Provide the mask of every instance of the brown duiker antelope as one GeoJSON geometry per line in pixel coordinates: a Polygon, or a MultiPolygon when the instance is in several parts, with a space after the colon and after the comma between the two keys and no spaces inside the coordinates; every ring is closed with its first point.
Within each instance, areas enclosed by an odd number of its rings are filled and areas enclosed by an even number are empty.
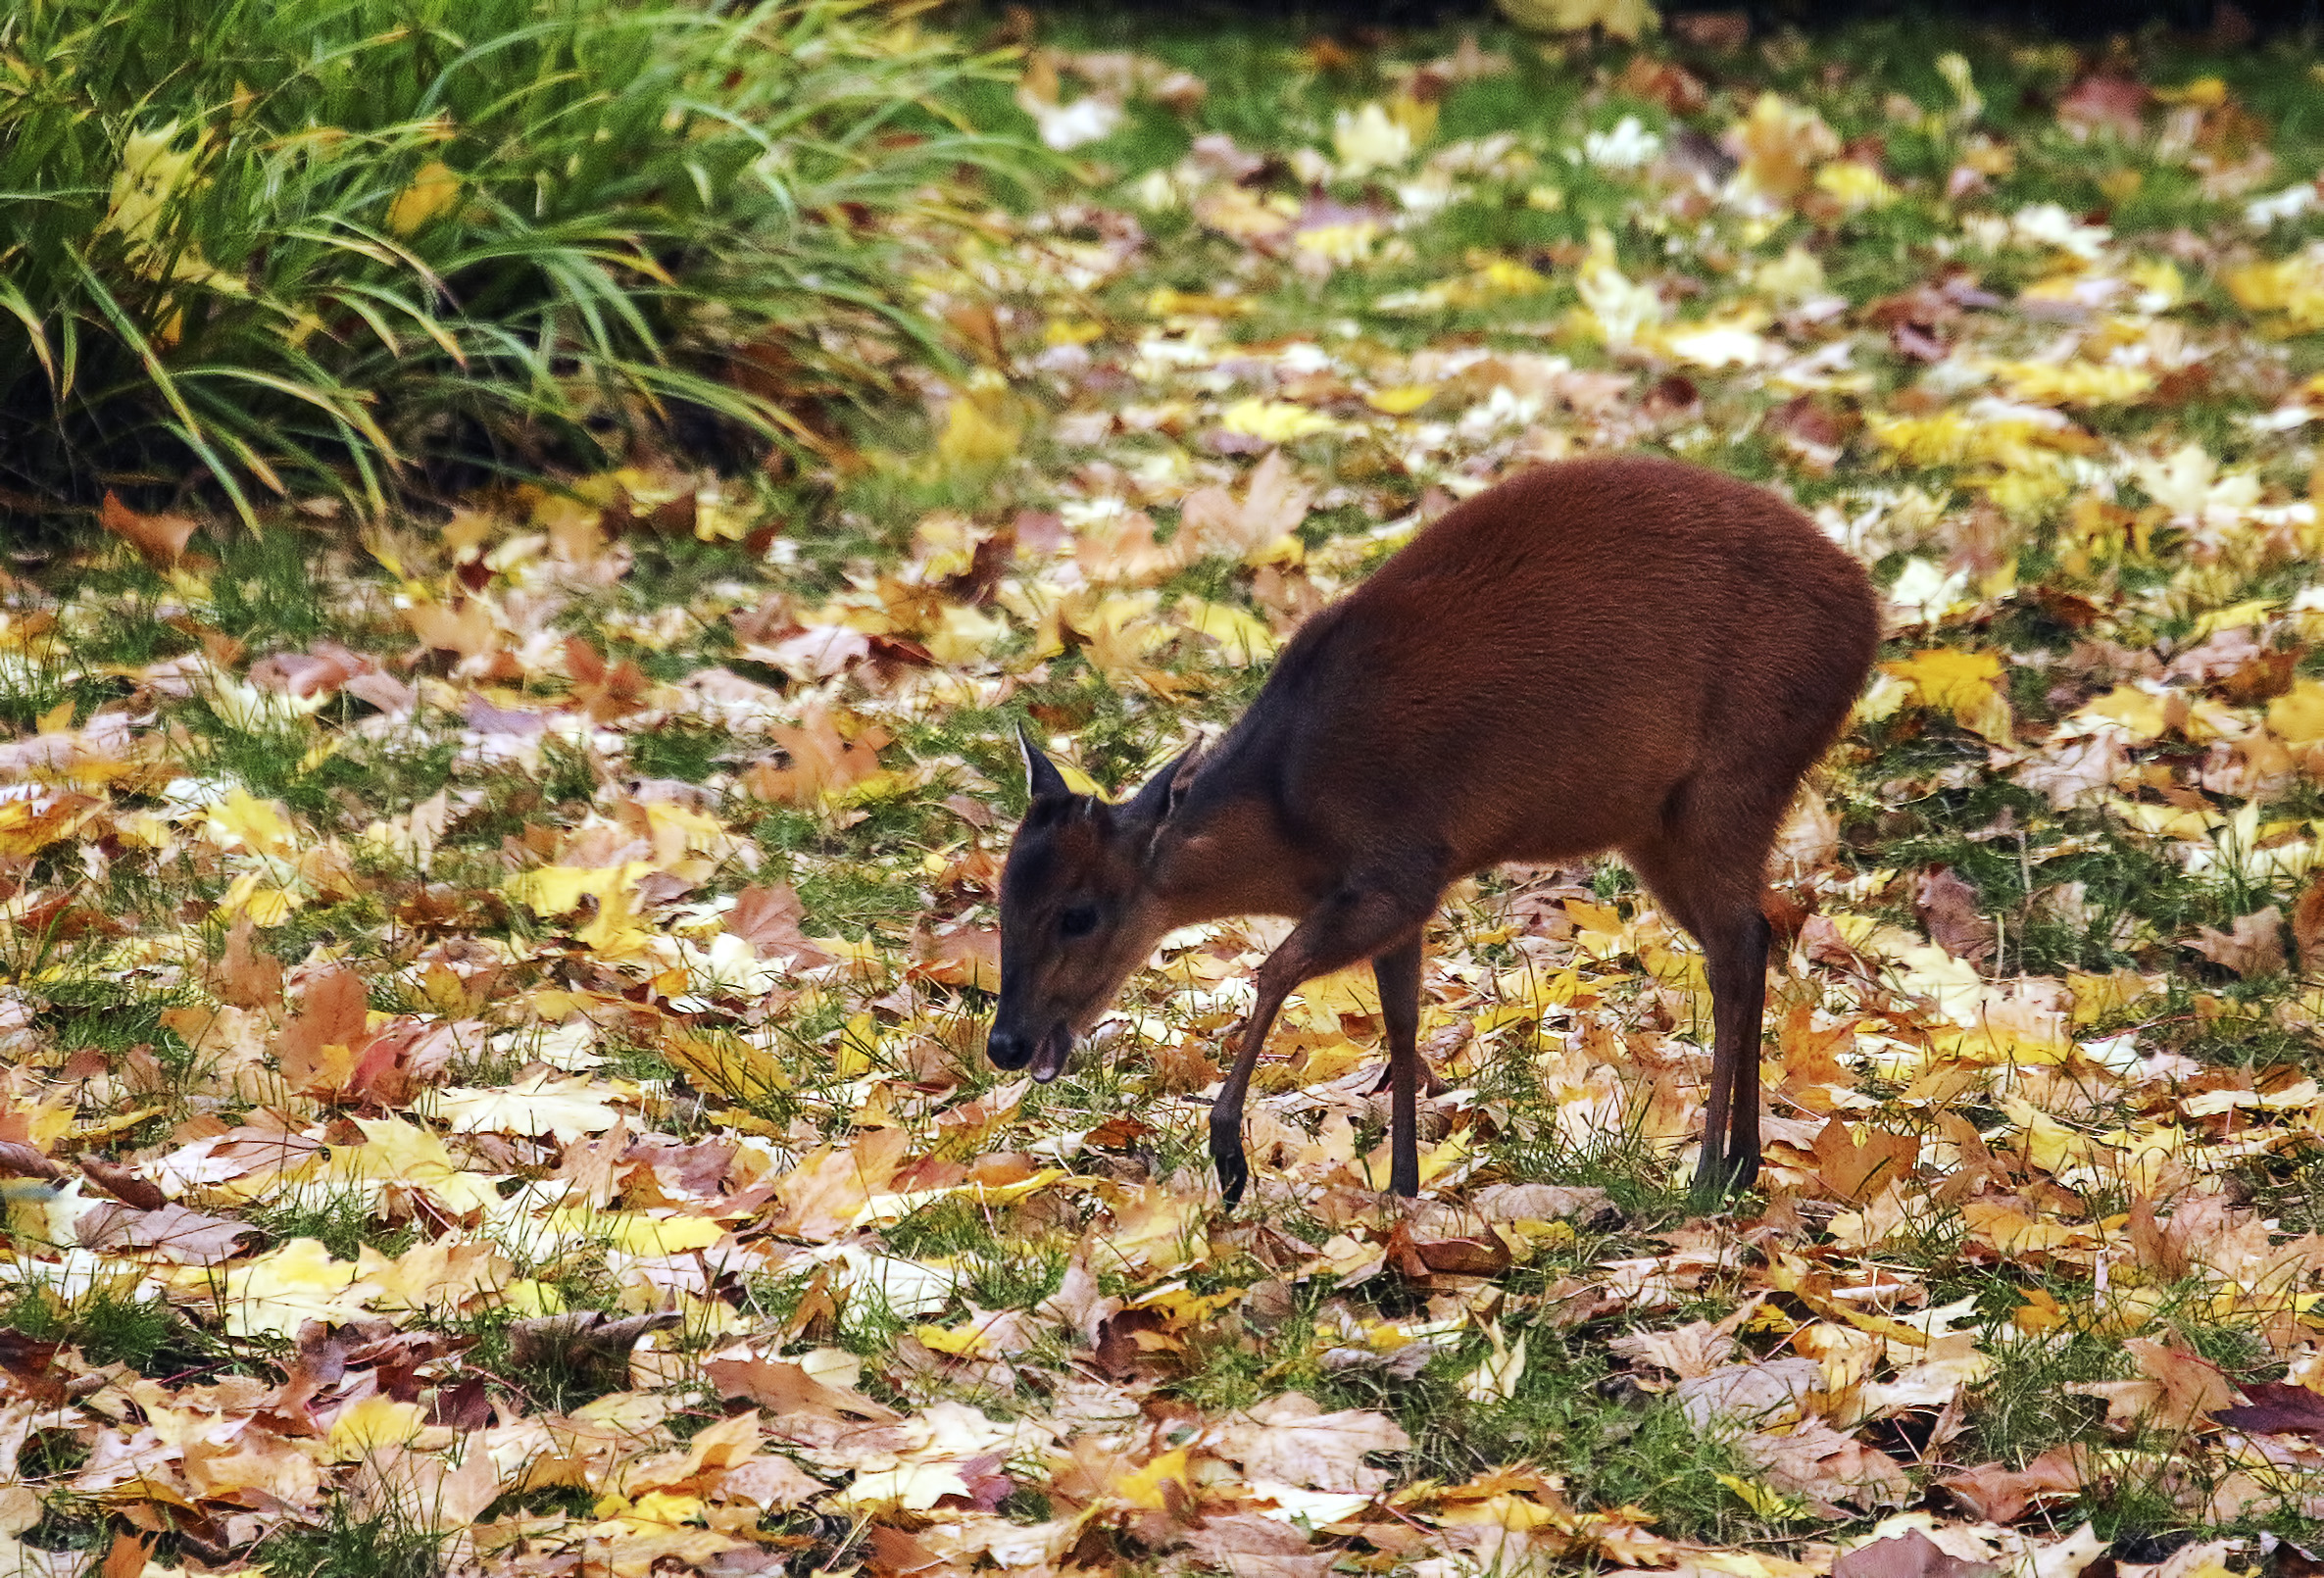
{"type": "Polygon", "coordinates": [[[1659,903],[1703,946],[1713,1002],[1713,1053],[1695,1200],[1706,1208],[1755,1180],[1759,1162],[1758,1068],[1770,931],[1761,910],[1765,860],[1799,783],[1843,726],[1877,650],[1878,611],[1865,571],[1786,501],[1722,473],[1656,458],[1605,456],[1531,469],[1457,507],[1294,635],[1253,706],[1212,749],[1188,752],[1120,805],[1073,794],[1053,763],[1025,741],[1031,801],[1001,878],[1001,993],[987,1047],[994,1064],[1047,1082],[1166,932],[1195,922],[1261,912],[1298,922],[1259,970],[1256,1003],[1211,1114],[1210,1149],[1230,1206],[1247,1185],[1241,1111],[1259,1056],[1284,999],[1308,979],[1369,959],[1378,981],[1389,1060],[1392,1189],[1415,1195],[1421,934],[1449,884],[1504,863],[1555,863],[1618,850],[1659,903]]]}

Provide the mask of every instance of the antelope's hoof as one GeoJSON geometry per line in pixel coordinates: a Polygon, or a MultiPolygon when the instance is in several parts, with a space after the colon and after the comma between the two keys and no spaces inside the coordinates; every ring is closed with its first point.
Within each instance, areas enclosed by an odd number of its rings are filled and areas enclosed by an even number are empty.
{"type": "Polygon", "coordinates": [[[1213,1155],[1213,1162],[1221,1185],[1223,1205],[1230,1209],[1237,1207],[1244,1194],[1249,1181],[1249,1168],[1244,1156],[1238,1153],[1213,1155]]]}

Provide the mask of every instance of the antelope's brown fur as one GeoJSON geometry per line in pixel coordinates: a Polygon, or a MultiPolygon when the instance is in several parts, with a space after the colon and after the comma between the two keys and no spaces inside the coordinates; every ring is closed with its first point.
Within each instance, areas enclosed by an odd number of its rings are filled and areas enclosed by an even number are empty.
{"type": "Polygon", "coordinates": [[[1379,973],[1390,1051],[1393,1188],[1415,1191],[1419,933],[1451,882],[1506,862],[1562,862],[1617,849],[1667,912],[1703,943],[1714,1001],[1714,1058],[1699,1184],[1709,1198],[1751,1181],[1758,1161],[1756,1074],[1768,933],[1760,907],[1767,851],[1800,781],[1842,727],[1878,645],[1877,606],[1863,569],[1793,507],[1764,490],[1701,468],[1639,456],[1579,460],[1524,473],[1456,508],[1296,633],[1254,705],[1211,751],[1180,760],[1121,807],[1070,795],[1048,762],[1028,752],[1035,797],[1004,873],[1002,997],[990,1045],[995,1062],[1048,1076],[1168,929],[1236,913],[1278,913],[1300,922],[1263,967],[1238,1058],[1213,1110],[1211,1149],[1231,1200],[1243,1186],[1240,1110],[1257,1057],[1281,1001],[1305,979],[1370,958],[1379,973]]]}

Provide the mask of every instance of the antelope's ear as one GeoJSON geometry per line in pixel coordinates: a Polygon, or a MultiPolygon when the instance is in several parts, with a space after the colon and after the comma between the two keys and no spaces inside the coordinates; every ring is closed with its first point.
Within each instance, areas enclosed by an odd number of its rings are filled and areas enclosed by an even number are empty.
{"type": "Polygon", "coordinates": [[[1020,725],[1018,736],[1025,766],[1029,798],[1034,801],[1071,798],[1072,792],[1058,767],[1035,743],[1027,729],[1020,725]]]}
{"type": "Polygon", "coordinates": [[[1198,770],[1202,750],[1199,745],[1189,750],[1151,778],[1123,808],[1124,814],[1133,819],[1149,820],[1159,825],[1176,814],[1198,770]]]}

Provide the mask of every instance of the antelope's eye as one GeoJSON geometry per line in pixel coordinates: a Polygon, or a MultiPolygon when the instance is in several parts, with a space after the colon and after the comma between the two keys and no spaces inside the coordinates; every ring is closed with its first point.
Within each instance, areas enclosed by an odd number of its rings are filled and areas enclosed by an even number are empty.
{"type": "Polygon", "coordinates": [[[1087,936],[1095,930],[1098,923],[1098,912],[1094,906],[1084,904],[1072,906],[1062,912],[1059,918],[1059,930],[1061,935],[1068,939],[1087,936]]]}

